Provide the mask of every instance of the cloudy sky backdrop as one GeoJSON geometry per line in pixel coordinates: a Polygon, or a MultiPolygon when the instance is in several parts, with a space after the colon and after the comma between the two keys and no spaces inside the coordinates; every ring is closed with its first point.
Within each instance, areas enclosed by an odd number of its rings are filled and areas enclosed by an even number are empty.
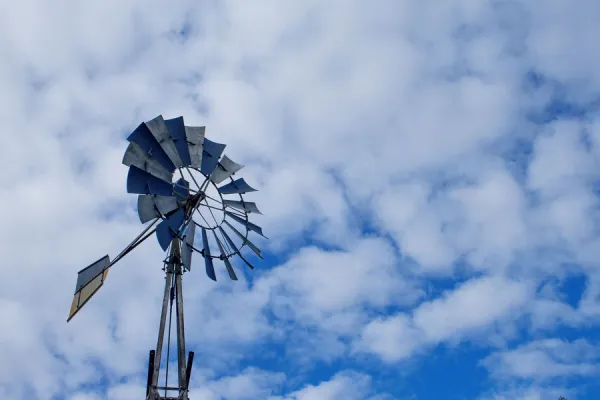
{"type": "Polygon", "coordinates": [[[228,144],[227,155],[246,166],[243,176],[260,191],[247,196],[266,214],[255,219],[272,240],[256,240],[267,253],[266,262],[235,284],[220,270],[217,284],[206,278],[196,256],[196,269],[185,277],[187,348],[196,352],[191,395],[192,400],[310,400],[345,399],[545,400],[564,395],[571,400],[600,399],[600,203],[599,199],[600,129],[600,2],[593,0],[379,0],[373,1],[93,0],[25,0],[0,3],[0,199],[3,211],[0,226],[1,271],[0,288],[0,399],[138,400],[144,393],[148,351],[155,347],[163,280],[160,248],[153,238],[112,269],[105,286],[70,324],[65,323],[78,270],[107,253],[113,256],[142,229],[135,210],[136,196],[125,193],[126,167],[121,164],[128,133],[144,119],[184,115],[187,125],[206,125],[209,139],[228,144]]]}

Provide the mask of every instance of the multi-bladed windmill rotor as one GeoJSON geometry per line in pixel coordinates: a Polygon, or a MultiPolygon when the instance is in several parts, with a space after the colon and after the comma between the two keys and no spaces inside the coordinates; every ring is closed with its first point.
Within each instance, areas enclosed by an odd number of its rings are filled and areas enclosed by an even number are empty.
{"type": "Polygon", "coordinates": [[[137,209],[141,223],[150,223],[112,262],[107,255],[79,272],[73,301],[67,322],[71,319],[102,286],[110,268],[146,239],[154,234],[161,248],[169,253],[165,260],[166,281],[157,349],[151,352],[149,369],[147,399],[168,399],[159,395],[159,389],[169,389],[157,385],[168,301],[176,298],[177,309],[179,386],[170,389],[179,390],[179,395],[172,399],[187,399],[187,387],[193,354],[191,352],[186,367],[183,329],[183,305],[181,279],[183,273],[192,269],[192,254],[197,251],[204,259],[205,269],[207,276],[216,281],[215,261],[222,263],[227,274],[233,281],[238,279],[231,262],[232,258],[237,256],[249,267],[254,268],[241,251],[245,246],[262,259],[260,250],[249,238],[250,230],[264,237],[261,227],[249,222],[249,213],[260,213],[255,203],[246,201],[242,195],[255,191],[243,178],[235,179],[234,176],[243,166],[234,162],[223,154],[226,145],[211,141],[205,137],[205,127],[186,127],[182,117],[166,120],[160,116],[140,124],[128,138],[129,143],[122,162],[129,167],[126,192],[138,194],[137,209]],[[195,239],[197,232],[201,237],[200,245],[195,239]]]}

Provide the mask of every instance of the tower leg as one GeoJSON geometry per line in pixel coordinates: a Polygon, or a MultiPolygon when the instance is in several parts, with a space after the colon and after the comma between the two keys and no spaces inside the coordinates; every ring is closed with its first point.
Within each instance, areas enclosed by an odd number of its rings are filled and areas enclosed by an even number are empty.
{"type": "Polygon", "coordinates": [[[157,388],[158,384],[159,374],[161,362],[162,351],[164,340],[164,335],[166,322],[171,289],[173,281],[173,277],[175,269],[175,258],[173,257],[174,249],[172,249],[171,252],[170,262],[167,266],[166,272],[164,293],[162,306],[157,345],[154,360],[151,383],[151,386],[148,391],[148,400],[161,399],[157,388]]]}
{"type": "MultiPolygon", "coordinates": [[[[169,262],[166,269],[165,285],[158,339],[156,351],[151,359],[149,367],[149,386],[147,390],[147,400],[175,399],[175,397],[161,397],[159,390],[178,390],[178,395],[177,400],[188,400],[188,394],[189,376],[191,372],[191,367],[186,359],[183,298],[182,287],[182,278],[183,270],[180,258],[180,244],[177,238],[172,241],[169,262]],[[174,289],[176,304],[177,342],[178,376],[178,387],[162,387],[158,385],[167,316],[169,301],[172,289],[174,289]]],[[[193,353],[191,353],[189,363],[190,365],[193,358],[193,353]]]]}
{"type": "Polygon", "coordinates": [[[175,275],[176,308],[177,322],[177,340],[178,362],[178,373],[180,392],[180,398],[183,400],[188,400],[187,375],[187,368],[185,342],[184,319],[182,284],[182,270],[181,265],[179,265],[175,275]]]}

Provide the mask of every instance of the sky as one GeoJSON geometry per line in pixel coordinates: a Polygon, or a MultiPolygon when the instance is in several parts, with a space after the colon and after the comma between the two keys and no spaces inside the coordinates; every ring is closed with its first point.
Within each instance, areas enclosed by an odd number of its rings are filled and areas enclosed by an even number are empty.
{"type": "Polygon", "coordinates": [[[184,116],[187,125],[205,126],[208,139],[227,144],[226,155],[246,167],[239,173],[258,191],[247,196],[265,215],[252,218],[270,239],[252,236],[266,256],[253,272],[234,261],[240,280],[232,283],[219,268],[216,283],[204,276],[199,256],[184,280],[187,348],[195,352],[190,398],[194,400],[393,400],[531,400],[600,398],[600,59],[596,38],[600,37],[600,2],[592,0],[456,0],[296,1],[254,0],[122,0],[58,1],[26,0],[0,3],[0,206],[4,210],[0,225],[0,318],[0,398],[5,399],[135,400],[144,397],[148,352],[156,343],[163,280],[161,247],[151,238],[112,269],[103,288],[70,323],[66,323],[78,271],[106,254],[115,255],[143,229],[136,212],[137,196],[125,193],[127,168],[121,164],[128,134],[143,120],[184,116]]]}

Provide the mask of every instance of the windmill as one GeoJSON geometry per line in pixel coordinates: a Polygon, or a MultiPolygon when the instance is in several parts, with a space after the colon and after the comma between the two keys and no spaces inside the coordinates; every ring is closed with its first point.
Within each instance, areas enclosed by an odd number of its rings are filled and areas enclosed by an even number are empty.
{"type": "Polygon", "coordinates": [[[122,162],[129,167],[126,192],[138,194],[137,210],[142,224],[149,223],[145,229],[111,261],[108,254],[79,272],[74,297],[67,322],[76,314],[103,285],[109,269],[154,233],[161,248],[169,254],[163,259],[165,282],[156,350],[150,350],[146,400],[188,400],[188,390],[194,353],[190,351],[186,359],[182,278],[192,267],[192,254],[197,251],[204,259],[205,273],[216,282],[215,259],[222,263],[231,280],[238,279],[230,260],[237,255],[250,269],[255,268],[241,252],[243,247],[248,247],[261,259],[261,251],[248,239],[250,230],[264,237],[261,227],[249,221],[249,213],[260,213],[255,203],[245,201],[242,195],[256,190],[249,186],[243,178],[237,179],[233,177],[243,166],[222,155],[226,145],[214,142],[205,137],[205,127],[185,126],[183,118],[165,119],[160,115],[150,121],[141,123],[128,138],[129,144],[122,162]],[[168,374],[173,303],[175,306],[177,346],[177,364],[178,386],[168,386],[168,374]],[[166,327],[169,314],[164,387],[158,383],[166,327]],[[198,228],[202,245],[196,245],[195,238],[198,228]],[[169,397],[167,393],[178,393],[169,397]],[[223,196],[234,196],[227,199],[223,196]],[[219,251],[214,253],[211,248],[219,251]]]}

